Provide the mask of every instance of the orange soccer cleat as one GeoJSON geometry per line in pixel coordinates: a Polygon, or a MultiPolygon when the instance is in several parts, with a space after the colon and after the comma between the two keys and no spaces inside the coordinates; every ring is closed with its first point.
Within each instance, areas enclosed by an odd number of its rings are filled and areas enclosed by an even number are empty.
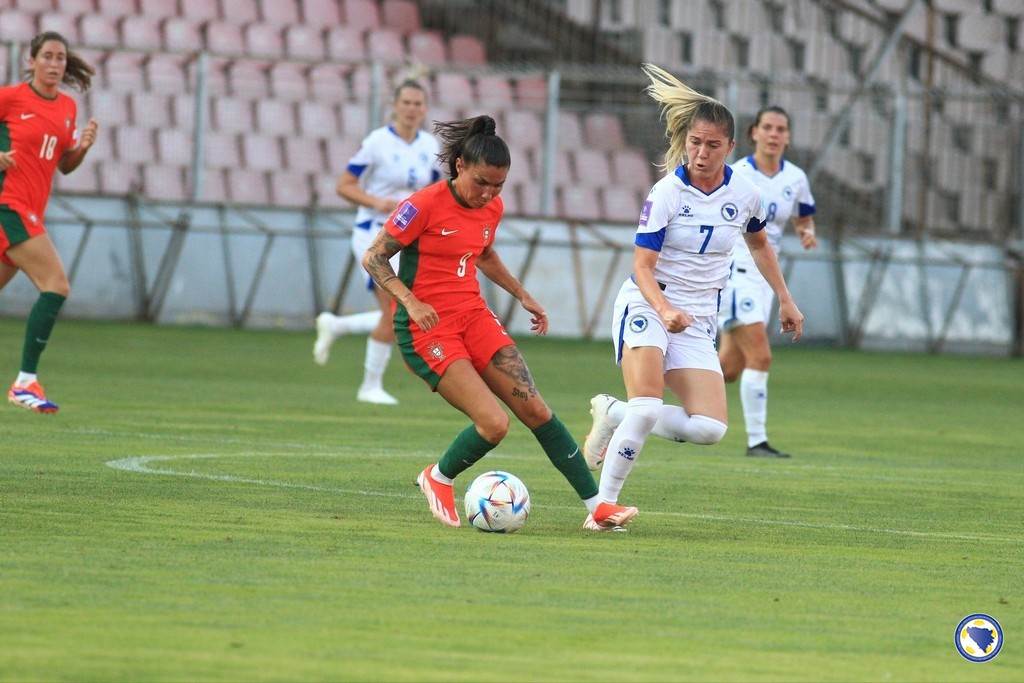
{"type": "Polygon", "coordinates": [[[8,402],[31,411],[46,414],[54,414],[60,409],[56,404],[48,400],[42,387],[38,382],[34,381],[24,386],[12,385],[8,392],[8,402]]]}
{"type": "Polygon", "coordinates": [[[420,489],[426,497],[432,513],[442,524],[452,527],[461,527],[461,522],[455,507],[453,486],[437,482],[431,475],[434,464],[428,466],[417,476],[417,483],[420,489]]]}
{"type": "Polygon", "coordinates": [[[583,525],[584,530],[595,531],[626,531],[625,527],[638,513],[638,509],[634,507],[621,506],[616,504],[601,502],[591,515],[589,513],[583,525]]]}

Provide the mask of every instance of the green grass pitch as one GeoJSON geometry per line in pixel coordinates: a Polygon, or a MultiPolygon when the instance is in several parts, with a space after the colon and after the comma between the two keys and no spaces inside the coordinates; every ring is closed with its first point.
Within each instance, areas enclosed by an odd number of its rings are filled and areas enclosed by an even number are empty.
{"type": "MultiPolygon", "coordinates": [[[[534,511],[523,533],[505,536],[442,528],[430,515],[412,480],[468,422],[393,359],[386,384],[402,401],[398,409],[359,405],[353,396],[361,368],[363,339],[340,340],[326,369],[311,363],[312,334],[172,328],[63,321],[56,329],[40,375],[62,413],[51,418],[3,406],[0,416],[0,681],[551,680],[1024,681],[1024,367],[1019,360],[861,353],[794,347],[778,348],[771,381],[770,432],[773,443],[796,454],[791,461],[748,460],[735,388],[730,388],[731,431],[718,447],[701,447],[650,440],[622,497],[642,510],[629,534],[590,535],[579,530],[585,512],[523,425],[515,423],[504,443],[456,483],[460,494],[474,474],[500,467],[521,476],[532,492],[534,511]],[[953,632],[961,617],[981,611],[1001,621],[1006,646],[986,664],[966,663],[953,648],[953,632]]],[[[609,344],[523,339],[520,345],[547,401],[580,439],[589,427],[588,398],[599,391],[623,392],[609,344]]],[[[19,363],[23,321],[1,320],[0,363],[11,379],[19,363]]]]}

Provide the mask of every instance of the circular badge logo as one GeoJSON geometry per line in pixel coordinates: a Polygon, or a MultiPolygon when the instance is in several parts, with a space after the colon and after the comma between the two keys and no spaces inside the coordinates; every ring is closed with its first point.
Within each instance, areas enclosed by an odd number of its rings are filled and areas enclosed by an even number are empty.
{"type": "Polygon", "coordinates": [[[1003,635],[1001,627],[994,618],[985,614],[977,613],[965,617],[958,625],[954,634],[954,643],[961,656],[972,662],[985,662],[994,658],[1000,652],[1003,642],[1003,635]]]}
{"type": "Polygon", "coordinates": [[[731,202],[727,202],[722,206],[721,210],[721,214],[727,221],[731,221],[735,219],[739,213],[736,205],[731,202]]]}
{"type": "Polygon", "coordinates": [[[749,298],[743,298],[740,303],[740,309],[745,312],[753,311],[755,305],[753,299],[749,298]]]}
{"type": "Polygon", "coordinates": [[[783,191],[783,195],[786,200],[791,200],[793,197],[793,192],[792,187],[786,186],[783,191]]]}
{"type": "Polygon", "coordinates": [[[648,322],[643,315],[634,315],[629,321],[628,325],[630,330],[636,333],[640,333],[647,329],[648,322]]]}

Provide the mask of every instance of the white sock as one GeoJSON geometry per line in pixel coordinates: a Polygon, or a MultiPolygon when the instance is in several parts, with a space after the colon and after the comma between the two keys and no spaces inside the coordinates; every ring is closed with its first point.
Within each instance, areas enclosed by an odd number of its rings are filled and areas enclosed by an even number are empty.
{"type": "Polygon", "coordinates": [[[366,352],[364,364],[364,376],[362,387],[367,388],[382,388],[382,379],[392,352],[392,344],[380,342],[370,337],[367,340],[366,352]]]}
{"type": "Polygon", "coordinates": [[[374,330],[382,317],[382,313],[378,310],[363,313],[353,314],[342,316],[332,316],[329,320],[329,330],[335,336],[341,336],[353,334],[366,334],[374,330]]]}
{"type": "Polygon", "coordinates": [[[593,513],[597,506],[600,502],[600,495],[596,495],[589,498],[583,500],[584,503],[589,513],[593,513]]]}
{"type": "Polygon", "coordinates": [[[620,492],[647,438],[658,419],[663,403],[662,399],[651,397],[638,397],[628,401],[624,417],[610,440],[600,479],[599,496],[602,501],[616,504],[620,492]]]}
{"type": "Polygon", "coordinates": [[[15,381],[15,385],[20,386],[26,386],[37,380],[37,374],[24,372],[19,372],[17,377],[15,381]]]}
{"type": "Polygon", "coordinates": [[[431,470],[430,475],[433,480],[443,484],[449,485],[453,485],[454,480],[441,473],[436,463],[431,470]]]}
{"type": "Polygon", "coordinates": [[[660,416],[652,431],[654,435],[670,440],[701,445],[711,445],[719,442],[724,436],[727,430],[727,425],[718,420],[702,415],[688,415],[683,407],[666,405],[662,408],[660,416]]]}
{"type": "Polygon", "coordinates": [[[767,388],[768,372],[750,369],[744,369],[741,375],[740,382],[740,394],[747,434],[748,447],[754,446],[767,440],[766,428],[767,410],[767,388]]]}

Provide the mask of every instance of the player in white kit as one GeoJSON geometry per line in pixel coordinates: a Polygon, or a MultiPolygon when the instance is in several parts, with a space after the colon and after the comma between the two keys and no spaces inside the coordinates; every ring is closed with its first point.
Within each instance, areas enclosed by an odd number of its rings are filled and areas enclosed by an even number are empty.
{"type": "Polygon", "coordinates": [[[749,246],[755,262],[781,300],[781,328],[799,338],[804,318],[789,294],[775,256],[764,235],[765,217],[757,187],[724,164],[735,145],[735,123],[724,104],[694,91],[663,70],[650,64],[643,67],[651,82],[646,91],[662,105],[670,146],[664,163],[668,174],[654,185],[642,209],[635,239],[633,273],[622,285],[613,308],[612,332],[617,362],[621,365],[628,401],[601,394],[591,400],[594,422],[583,448],[588,463],[594,470],[604,462],[598,494],[603,502],[614,503],[649,434],[699,444],[715,444],[726,434],[727,408],[723,377],[715,345],[721,290],[727,280],[732,248],[741,235],[749,246]],[[664,406],[663,397],[667,385],[682,406],[664,406]]]}
{"type": "MultiPolygon", "coordinates": [[[[718,318],[722,333],[719,354],[726,383],[740,379],[740,395],[747,435],[747,456],[788,458],[790,456],[769,445],[767,434],[767,384],[771,353],[767,331],[773,300],[773,290],[757,269],[745,243],[739,242],[734,249],[731,272],[723,296],[718,318]]],[[[817,245],[814,222],[815,204],[804,170],[782,157],[790,140],[789,116],[781,107],[773,106],[760,110],[748,133],[754,145],[754,154],[733,164],[734,172],[749,179],[759,188],[766,215],[766,232],[771,249],[778,255],[785,226],[792,218],[804,249],[814,249],[817,245]]]]}
{"type": "MultiPolygon", "coordinates": [[[[359,262],[390,214],[402,199],[439,179],[441,172],[436,156],[439,151],[438,140],[421,128],[426,116],[426,91],[417,81],[405,80],[396,89],[393,104],[393,124],[371,131],[338,180],[337,193],[358,207],[352,234],[352,252],[359,262]]],[[[314,361],[321,365],[327,364],[331,346],[337,337],[347,334],[369,333],[364,364],[364,378],[357,392],[358,401],[393,406],[398,401],[383,389],[383,378],[395,340],[393,327],[390,295],[374,287],[372,279],[367,278],[367,287],[374,290],[380,310],[344,316],[323,312],[316,319],[317,337],[313,349],[314,361]]],[[[393,265],[397,271],[399,261],[396,255],[393,265]]]]}

